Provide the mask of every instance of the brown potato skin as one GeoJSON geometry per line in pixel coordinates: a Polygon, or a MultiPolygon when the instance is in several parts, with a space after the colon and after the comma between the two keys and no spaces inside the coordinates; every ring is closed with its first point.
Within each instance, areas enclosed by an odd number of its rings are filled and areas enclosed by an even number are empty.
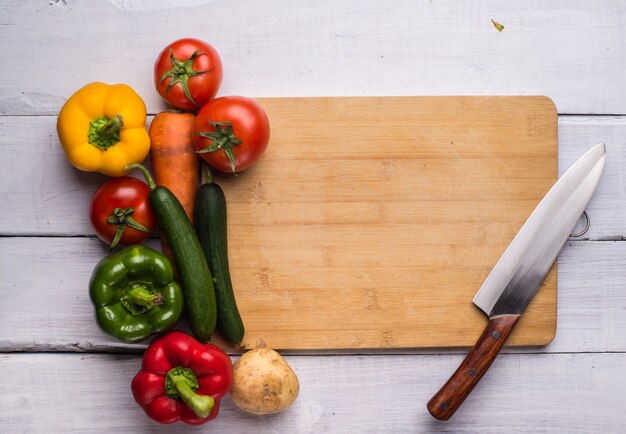
{"type": "Polygon", "coordinates": [[[257,348],[243,354],[235,363],[233,367],[234,379],[230,394],[233,401],[238,407],[247,412],[258,415],[279,413],[287,409],[297,398],[299,391],[299,381],[294,371],[276,351],[268,348],[257,348]]]}

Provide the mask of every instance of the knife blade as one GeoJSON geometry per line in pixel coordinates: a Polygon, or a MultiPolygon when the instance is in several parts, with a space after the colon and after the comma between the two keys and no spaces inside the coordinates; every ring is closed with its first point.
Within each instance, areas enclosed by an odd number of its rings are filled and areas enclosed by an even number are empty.
{"type": "Polygon", "coordinates": [[[442,420],[448,420],[460,406],[489,368],[541,284],[585,209],[597,186],[605,163],[605,144],[599,144],[590,149],[571,166],[557,181],[540,202],[509,245],[473,298],[473,303],[489,316],[489,322],[477,341],[459,367],[427,404],[427,408],[433,417],[442,420]]]}

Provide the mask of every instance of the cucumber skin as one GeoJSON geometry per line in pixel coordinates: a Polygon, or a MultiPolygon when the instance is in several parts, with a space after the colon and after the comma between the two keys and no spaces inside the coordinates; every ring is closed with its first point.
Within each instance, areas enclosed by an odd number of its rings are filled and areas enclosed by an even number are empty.
{"type": "Polygon", "coordinates": [[[160,229],[164,234],[169,245],[177,267],[183,291],[188,318],[193,335],[202,342],[209,342],[216,325],[217,317],[216,300],[212,276],[202,248],[191,223],[179,201],[171,191],[163,186],[156,186],[150,193],[150,204],[159,224],[160,229]]]}
{"type": "Polygon", "coordinates": [[[195,229],[212,273],[214,281],[214,285],[217,304],[217,328],[222,336],[230,342],[239,345],[243,339],[245,332],[244,326],[235,299],[230,275],[227,248],[227,221],[226,200],[222,189],[216,183],[208,183],[201,186],[197,193],[194,211],[195,229]]]}

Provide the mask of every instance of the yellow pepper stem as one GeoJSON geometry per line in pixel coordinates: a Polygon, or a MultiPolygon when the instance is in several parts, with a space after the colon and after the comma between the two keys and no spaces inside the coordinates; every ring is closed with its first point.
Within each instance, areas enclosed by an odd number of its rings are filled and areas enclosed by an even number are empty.
{"type": "Polygon", "coordinates": [[[120,141],[120,130],[124,123],[122,118],[119,114],[110,119],[105,116],[102,116],[90,122],[88,133],[88,137],[89,143],[98,148],[106,151],[109,148],[113,146],[120,141]]]}

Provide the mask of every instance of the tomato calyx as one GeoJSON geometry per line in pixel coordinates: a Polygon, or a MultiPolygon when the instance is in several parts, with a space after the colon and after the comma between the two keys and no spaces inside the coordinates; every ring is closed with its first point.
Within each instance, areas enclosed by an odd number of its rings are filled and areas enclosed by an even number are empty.
{"type": "Polygon", "coordinates": [[[234,145],[239,145],[243,142],[234,134],[232,124],[229,122],[215,122],[209,121],[209,125],[216,130],[215,131],[209,132],[198,132],[195,134],[209,139],[214,142],[206,148],[196,151],[198,154],[218,151],[220,149],[224,151],[230,163],[232,172],[235,173],[235,166],[234,145]]]}
{"type": "Polygon", "coordinates": [[[200,106],[192,97],[189,90],[188,83],[189,78],[212,71],[215,67],[205,70],[197,71],[193,69],[193,64],[198,55],[205,54],[199,50],[195,51],[189,59],[181,61],[176,58],[172,49],[170,47],[170,60],[173,67],[162,75],[159,80],[156,87],[158,88],[165,79],[172,78],[165,90],[166,95],[173,86],[180,83],[186,98],[196,106],[200,106]]]}
{"type": "Polygon", "coordinates": [[[115,208],[112,215],[107,218],[107,223],[117,225],[116,233],[110,247],[112,249],[118,244],[127,226],[144,232],[149,232],[150,230],[136,221],[131,216],[134,212],[134,207],[129,207],[125,209],[121,208],[115,208]]]}

